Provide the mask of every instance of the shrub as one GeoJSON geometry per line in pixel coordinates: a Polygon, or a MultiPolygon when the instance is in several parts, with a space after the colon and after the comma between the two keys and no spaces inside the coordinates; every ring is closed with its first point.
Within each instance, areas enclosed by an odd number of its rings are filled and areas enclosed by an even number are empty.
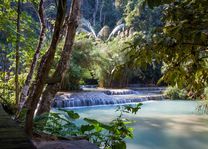
{"type": "Polygon", "coordinates": [[[119,106],[116,111],[120,112],[120,114],[114,119],[109,123],[103,123],[98,121],[94,119],[84,118],[85,124],[78,126],[74,121],[80,118],[79,114],[72,111],[67,110],[59,109],[59,112],[56,112],[46,113],[40,116],[35,118],[35,123],[34,127],[36,132],[42,132],[58,136],[65,137],[76,136],[80,136],[84,137],[101,148],[110,149],[126,149],[126,145],[125,140],[127,138],[133,138],[133,129],[130,124],[134,121],[125,118],[124,113],[136,114],[141,107],[143,105],[140,103],[134,106],[130,105],[119,106]]]}
{"type": "Polygon", "coordinates": [[[204,99],[205,99],[197,108],[198,112],[202,113],[203,114],[208,114],[208,88],[207,86],[204,90],[204,99]]]}
{"type": "Polygon", "coordinates": [[[176,99],[188,99],[187,92],[185,89],[180,89],[176,86],[172,87],[168,87],[164,93],[166,97],[166,98],[178,100],[176,99]]]}

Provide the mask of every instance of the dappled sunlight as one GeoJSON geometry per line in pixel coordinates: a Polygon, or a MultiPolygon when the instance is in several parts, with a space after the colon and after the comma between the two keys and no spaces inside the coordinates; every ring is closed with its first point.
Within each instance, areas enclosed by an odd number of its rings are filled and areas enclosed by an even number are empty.
{"type": "MultiPolygon", "coordinates": [[[[135,115],[131,115],[127,114],[126,116],[135,120],[135,123],[131,124],[134,129],[134,140],[127,139],[127,145],[128,149],[182,149],[195,149],[197,148],[202,149],[206,149],[208,140],[207,136],[208,134],[208,116],[202,115],[198,115],[196,110],[197,102],[195,101],[158,101],[154,102],[144,102],[141,110],[135,115]]],[[[103,122],[108,122],[112,120],[116,116],[115,112],[116,106],[101,106],[99,107],[88,107],[74,110],[80,113],[81,117],[89,117],[97,119],[103,122]]]]}

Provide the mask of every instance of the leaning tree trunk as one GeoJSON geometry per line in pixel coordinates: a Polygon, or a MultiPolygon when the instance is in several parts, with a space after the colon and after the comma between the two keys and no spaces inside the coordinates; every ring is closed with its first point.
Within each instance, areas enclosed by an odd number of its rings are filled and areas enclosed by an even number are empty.
{"type": "Polygon", "coordinates": [[[19,56],[20,40],[20,20],[21,10],[20,6],[21,8],[21,4],[20,0],[18,0],[17,7],[17,16],[16,31],[17,31],[16,34],[16,44],[15,59],[15,94],[16,106],[18,106],[19,100],[19,56]]]}
{"type": "Polygon", "coordinates": [[[20,95],[20,100],[18,108],[17,116],[17,118],[20,112],[21,112],[22,108],[24,105],[25,104],[27,95],[28,95],[30,83],[31,83],[32,77],[37,64],[38,59],[40,54],[40,51],[42,47],[44,40],[45,36],[46,26],[45,22],[44,15],[43,0],[40,0],[38,13],[39,17],[38,15],[40,21],[40,25],[41,29],[40,30],[39,41],[37,45],[37,47],[35,53],[33,57],[33,60],[28,74],[24,85],[22,89],[21,96],[20,95]]]}
{"type": "Polygon", "coordinates": [[[61,57],[57,66],[56,70],[53,75],[50,82],[47,86],[42,95],[42,96],[37,113],[37,115],[41,115],[42,113],[49,112],[50,110],[51,102],[54,97],[59,90],[60,90],[61,86],[62,79],[63,79],[67,69],[69,68],[69,62],[73,44],[76,32],[77,26],[78,28],[78,23],[80,11],[80,4],[79,0],[73,0],[72,2],[69,20],[68,25],[67,35],[61,57]]]}
{"type": "Polygon", "coordinates": [[[30,88],[30,91],[27,99],[29,100],[27,113],[26,113],[25,132],[30,136],[32,136],[33,120],[34,114],[41,95],[44,88],[45,83],[49,73],[51,64],[53,61],[57,46],[60,34],[61,28],[62,27],[65,16],[66,8],[66,0],[58,0],[58,5],[56,18],[54,31],[50,47],[49,48],[45,55],[42,57],[38,70],[37,74],[36,79],[33,83],[30,88]]]}

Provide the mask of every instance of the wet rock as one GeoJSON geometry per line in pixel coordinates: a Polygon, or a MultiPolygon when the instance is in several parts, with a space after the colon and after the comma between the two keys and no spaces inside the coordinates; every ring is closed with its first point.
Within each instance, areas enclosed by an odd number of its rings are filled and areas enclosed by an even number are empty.
{"type": "Polygon", "coordinates": [[[100,38],[104,40],[106,40],[108,37],[110,33],[110,29],[109,26],[105,25],[100,31],[98,34],[98,38],[100,38]]]}

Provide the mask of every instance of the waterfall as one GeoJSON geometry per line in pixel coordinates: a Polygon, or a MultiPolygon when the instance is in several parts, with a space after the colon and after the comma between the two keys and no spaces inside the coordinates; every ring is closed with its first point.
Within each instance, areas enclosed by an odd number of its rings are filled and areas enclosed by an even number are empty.
{"type": "Polygon", "coordinates": [[[119,30],[123,29],[124,31],[125,24],[121,24],[117,26],[116,26],[110,34],[107,40],[107,41],[110,40],[111,37],[115,35],[115,32],[116,34],[119,30]]]}
{"type": "Polygon", "coordinates": [[[108,90],[98,91],[71,93],[64,93],[60,95],[56,95],[55,99],[52,105],[52,107],[58,108],[71,107],[91,106],[98,105],[122,104],[136,102],[141,102],[149,100],[161,100],[163,99],[163,95],[162,94],[146,93],[136,91],[128,89],[112,89],[108,90]]]}
{"type": "MultiPolygon", "coordinates": [[[[78,32],[84,32],[90,34],[92,34],[93,35],[95,39],[99,38],[101,37],[99,37],[101,33],[103,28],[99,31],[98,35],[97,35],[90,22],[84,18],[81,18],[79,23],[78,32]]],[[[125,24],[119,24],[121,25],[117,25],[112,31],[109,35],[107,39],[107,41],[111,39],[111,37],[115,35],[116,33],[122,29],[123,31],[125,27],[125,24]]]]}
{"type": "Polygon", "coordinates": [[[135,102],[140,102],[148,100],[146,97],[140,98],[129,99],[123,98],[110,97],[108,96],[104,93],[98,93],[94,94],[90,93],[91,97],[90,99],[89,97],[89,93],[83,93],[81,96],[80,94],[75,98],[71,97],[66,100],[66,98],[64,101],[64,98],[55,98],[55,103],[54,101],[53,107],[59,108],[68,107],[77,107],[86,106],[103,105],[108,105],[121,104],[135,102]]]}
{"type": "Polygon", "coordinates": [[[79,25],[78,30],[89,33],[93,33],[91,34],[95,37],[93,38],[97,38],[97,36],[94,29],[93,28],[90,22],[87,20],[83,18],[81,19],[80,20],[80,21],[79,25]]]}

